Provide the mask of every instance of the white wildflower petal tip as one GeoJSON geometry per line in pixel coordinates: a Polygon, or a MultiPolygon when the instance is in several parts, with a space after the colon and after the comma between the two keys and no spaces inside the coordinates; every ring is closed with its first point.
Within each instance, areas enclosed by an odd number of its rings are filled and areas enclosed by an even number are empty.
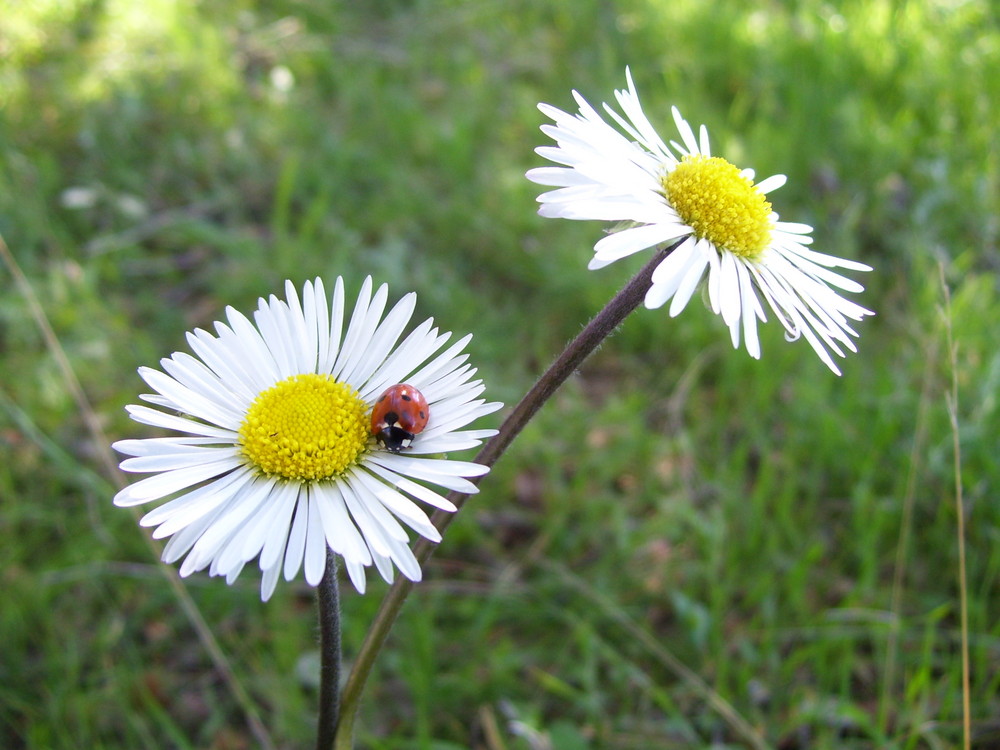
{"type": "Polygon", "coordinates": [[[496,430],[463,428],[502,407],[479,397],[485,389],[464,351],[472,336],[463,337],[441,352],[452,334],[438,331],[431,320],[410,326],[417,299],[411,292],[391,305],[388,287],[366,279],[353,305],[346,298],[343,279],[337,278],[329,298],[320,278],[299,288],[285,283],[285,298],[263,297],[252,317],[227,307],[226,321],[214,324],[215,335],[199,328],[186,336],[194,354],[176,353],[162,361],[162,370],[141,367],[140,375],[157,393],[141,397],[150,405],[129,405],[126,410],[136,422],[172,432],[171,436],[120,440],[112,446],[125,457],[121,470],[148,475],[118,492],[113,503],[125,507],[165,500],[142,517],[139,525],[152,528],[154,538],[168,538],[163,560],[181,563],[181,577],[206,569],[232,583],[254,558],[261,572],[261,598],[272,596],[279,576],[291,581],[301,572],[309,586],[320,584],[330,549],[343,557],[348,577],[362,594],[365,588],[365,569],[373,565],[388,582],[397,568],[412,581],[421,579],[419,564],[409,547],[410,530],[436,543],[442,539],[421,504],[454,512],[456,506],[441,493],[478,491],[473,480],[489,472],[484,465],[454,459],[454,452],[478,446],[496,430]],[[405,421],[407,414],[376,412],[385,428],[372,424],[376,401],[388,388],[404,385],[423,396],[422,425],[405,421]],[[430,458],[448,451],[450,458],[430,458]]]}
{"type": "Polygon", "coordinates": [[[630,69],[626,68],[627,88],[614,92],[619,110],[605,102],[602,113],[574,91],[578,112],[574,115],[543,103],[538,109],[553,122],[540,128],[556,145],[539,147],[535,152],[558,167],[535,167],[525,174],[530,181],[554,188],[538,196],[542,217],[616,222],[612,232],[596,242],[588,267],[594,271],[635,254],[681,241],[655,270],[644,304],[649,310],[666,306],[670,317],[679,316],[703,281],[707,283],[710,309],[722,317],[736,348],[742,342],[752,358],[761,356],[756,320],[765,321],[764,302],[793,338],[804,338],[827,367],[840,374],[830,355],[856,350],[849,338],[858,336],[848,322],[874,314],[839,294],[863,292],[861,284],[829,269],[863,272],[873,270],[865,264],[810,250],[812,226],[780,221],[767,199],[787,182],[786,175],[776,174],[755,182],[756,172],[749,168],[741,169],[711,153],[707,127],[692,127],[676,106],[670,109],[678,140],[664,140],[644,113],[630,69]]]}

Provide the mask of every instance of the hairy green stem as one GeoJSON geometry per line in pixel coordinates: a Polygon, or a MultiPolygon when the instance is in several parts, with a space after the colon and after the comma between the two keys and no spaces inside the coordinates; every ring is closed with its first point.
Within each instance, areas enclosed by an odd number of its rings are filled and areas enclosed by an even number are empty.
{"type": "MultiPolygon", "coordinates": [[[[641,303],[650,287],[653,270],[679,242],[658,252],[653,259],[600,311],[555,360],[504,421],[498,433],[483,446],[474,461],[485,466],[492,467],[538,410],[583,362],[641,303]]],[[[353,725],[362,692],[375,660],[413,585],[408,579],[400,576],[390,588],[362,645],[345,685],[342,697],[342,717],[337,733],[335,750],[350,750],[353,746],[353,725]]],[[[416,557],[422,565],[433,552],[434,544],[422,538],[413,546],[416,557]]],[[[456,515],[438,510],[430,520],[443,533],[456,515]]],[[[468,496],[462,493],[453,492],[447,497],[460,510],[468,496]]],[[[481,478],[471,480],[477,485],[481,478]]]]}
{"type": "Polygon", "coordinates": [[[320,699],[316,749],[321,750],[330,750],[333,746],[339,718],[340,708],[341,638],[338,569],[336,554],[328,548],[325,572],[317,591],[318,610],[320,627],[321,668],[320,675],[320,699]]]}

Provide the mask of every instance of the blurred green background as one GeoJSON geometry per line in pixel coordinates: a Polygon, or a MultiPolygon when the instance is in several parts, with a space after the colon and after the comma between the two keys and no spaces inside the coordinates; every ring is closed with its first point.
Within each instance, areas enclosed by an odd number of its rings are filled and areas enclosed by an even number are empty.
{"type": "MultiPolygon", "coordinates": [[[[879,314],[860,325],[859,350],[834,378],[803,341],[787,345],[776,322],[764,327],[760,363],[731,348],[721,320],[696,303],[673,321],[663,311],[638,310],[541,412],[451,527],[380,657],[359,720],[358,747],[381,749],[583,750],[751,746],[669,656],[687,665],[774,748],[942,748],[958,746],[962,731],[955,461],[947,398],[955,374],[967,545],[973,746],[1000,747],[1000,569],[998,280],[1000,20],[992,0],[869,1],[535,0],[322,2],[318,0],[0,0],[0,230],[47,315],[109,439],[147,434],[121,408],[145,389],[134,371],[184,346],[183,331],[212,323],[229,303],[247,312],[288,278],[345,275],[352,293],[369,273],[398,295],[418,291],[418,315],[476,336],[470,349],[493,398],[514,404],[558,351],[644,261],[640,256],[595,273],[585,269],[601,224],[540,220],[525,169],[541,165],[538,101],[570,109],[574,87],[595,104],[612,98],[630,64],[648,115],[670,135],[669,106],[710,127],[715,153],[790,182],[771,197],[783,219],[814,224],[817,250],[871,263],[859,301],[879,314]]],[[[208,658],[130,514],[110,505],[117,477],[107,476],[54,356],[6,266],[0,272],[0,746],[7,748],[256,748],[241,707],[208,658]]],[[[259,574],[249,566],[234,587],[198,574],[184,584],[214,632],[278,748],[310,747],[315,725],[316,626],[311,589],[282,583],[270,604],[259,602],[259,574]]],[[[365,597],[344,589],[346,659],[355,652],[387,586],[373,576],[365,597]]]]}

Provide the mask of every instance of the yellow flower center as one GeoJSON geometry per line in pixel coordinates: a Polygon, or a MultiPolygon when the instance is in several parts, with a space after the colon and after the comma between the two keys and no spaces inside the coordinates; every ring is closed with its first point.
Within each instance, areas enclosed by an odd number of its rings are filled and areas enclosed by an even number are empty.
{"type": "Polygon", "coordinates": [[[770,221],[771,205],[748,178],[742,176],[736,167],[722,158],[688,154],[662,181],[665,196],[684,222],[693,229],[697,237],[712,242],[717,248],[751,260],[757,259],[770,242],[770,221]]]}
{"type": "Polygon", "coordinates": [[[293,376],[260,393],[251,405],[239,430],[241,448],[244,456],[264,474],[289,480],[310,481],[327,479],[342,474],[366,448],[370,432],[368,407],[354,389],[328,375],[304,374],[293,376]]]}

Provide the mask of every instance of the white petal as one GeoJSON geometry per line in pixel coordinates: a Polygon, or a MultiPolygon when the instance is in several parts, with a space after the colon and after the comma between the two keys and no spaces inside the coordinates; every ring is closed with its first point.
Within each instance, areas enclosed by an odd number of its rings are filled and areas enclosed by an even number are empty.
{"type": "Polygon", "coordinates": [[[371,553],[389,555],[389,550],[384,530],[372,517],[368,510],[369,506],[377,503],[369,502],[368,492],[364,500],[360,500],[348,482],[343,482],[340,488],[341,493],[351,517],[358,527],[365,542],[371,553]]]}
{"type": "Polygon", "coordinates": [[[391,488],[379,482],[363,472],[359,472],[364,476],[365,481],[359,481],[357,477],[349,477],[348,482],[355,493],[358,500],[364,507],[366,512],[379,527],[384,537],[408,544],[409,538],[406,532],[396,519],[386,509],[379,499],[378,493],[382,492],[396,492],[391,488]],[[378,492],[373,491],[368,482],[374,483],[378,488],[378,492]]]}
{"type": "Polygon", "coordinates": [[[160,361],[166,373],[186,387],[233,413],[240,414],[245,408],[247,400],[239,395],[230,385],[224,382],[200,360],[182,352],[176,352],[170,358],[160,361]]]}
{"type": "Polygon", "coordinates": [[[231,307],[226,307],[226,313],[232,335],[227,337],[225,328],[216,326],[220,339],[227,343],[235,358],[244,364],[245,370],[253,374],[257,392],[282,379],[277,362],[258,331],[245,315],[231,307]]]}
{"type": "Polygon", "coordinates": [[[325,483],[315,486],[314,498],[319,509],[327,542],[332,550],[342,555],[347,560],[367,565],[371,563],[371,557],[360,533],[349,517],[338,483],[325,483]]]}
{"type": "Polygon", "coordinates": [[[267,514],[261,516],[260,528],[248,528],[243,543],[242,557],[248,561],[260,550],[260,568],[265,571],[278,564],[285,547],[285,542],[289,535],[291,518],[297,504],[300,490],[295,484],[287,483],[275,493],[271,502],[273,509],[267,514]]]}
{"type": "Polygon", "coordinates": [[[139,369],[140,376],[156,391],[171,400],[178,410],[197,418],[230,430],[239,429],[240,415],[209,399],[181,384],[166,374],[151,368],[144,367],[139,369]]]}
{"type": "MultiPolygon", "coordinates": [[[[538,184],[553,186],[566,186],[588,182],[590,181],[575,170],[562,167],[543,167],[527,170],[526,175],[527,179],[538,184]]],[[[553,156],[558,153],[559,149],[549,149],[553,156]]],[[[543,152],[539,155],[546,156],[543,152]]]]}
{"type": "Polygon", "coordinates": [[[761,181],[755,185],[756,189],[763,194],[767,194],[781,187],[786,184],[787,178],[784,174],[776,174],[761,181]]]}
{"type": "MultiPolygon", "coordinates": [[[[392,552],[392,559],[407,578],[415,582],[422,580],[422,572],[420,568],[419,563],[408,545],[396,540],[390,540],[392,552]]],[[[391,576],[385,579],[391,582],[391,576]]]]}
{"type": "MultiPolygon", "coordinates": [[[[450,478],[469,477],[477,477],[488,473],[489,468],[476,463],[443,459],[423,459],[385,452],[376,452],[370,455],[369,460],[404,475],[433,482],[445,486],[451,486],[444,483],[450,478]]],[[[478,491],[473,488],[473,492],[478,491]]]]}
{"type": "Polygon", "coordinates": [[[430,489],[381,466],[367,461],[364,468],[386,481],[400,490],[439,509],[449,512],[454,512],[458,509],[451,501],[430,489]]]}
{"type": "Polygon", "coordinates": [[[307,328],[315,331],[317,352],[316,373],[325,373],[329,371],[326,365],[328,361],[331,343],[330,320],[328,302],[324,285],[321,278],[317,277],[312,284],[306,283],[303,295],[303,305],[307,328]]]}
{"type": "MultiPolygon", "coordinates": [[[[776,221],[773,227],[774,231],[794,235],[810,235],[813,230],[813,226],[802,223],[776,221]]],[[[811,239],[811,237],[795,237],[794,240],[801,243],[811,239]]],[[[871,270],[867,265],[866,269],[871,270]]]]}
{"type": "Polygon", "coordinates": [[[163,472],[177,469],[194,468],[228,459],[236,460],[240,462],[238,449],[232,446],[216,447],[174,446],[173,449],[156,454],[130,458],[122,461],[118,467],[123,471],[133,473],[163,472]]]}
{"type": "Polygon", "coordinates": [[[280,571],[280,567],[277,563],[268,568],[263,570],[261,585],[261,599],[264,603],[269,600],[275,589],[280,571]]]}
{"type": "Polygon", "coordinates": [[[267,301],[260,297],[258,310],[253,313],[254,322],[267,348],[277,364],[278,380],[282,380],[298,373],[295,351],[296,343],[292,338],[291,332],[287,323],[289,312],[287,305],[272,294],[267,301]]]}
{"type": "Polygon", "coordinates": [[[112,502],[119,507],[126,507],[140,504],[163,497],[212,478],[236,468],[242,464],[241,459],[228,458],[203,464],[199,466],[174,470],[151,476],[130,485],[119,491],[112,502]]]}
{"type": "Polygon", "coordinates": [[[317,370],[318,373],[328,374],[333,372],[340,350],[344,316],[345,292],[343,279],[338,277],[335,283],[334,292],[331,302],[331,306],[329,330],[329,338],[327,342],[327,352],[325,357],[320,358],[317,370]]]}
{"type": "Polygon", "coordinates": [[[697,240],[692,236],[685,240],[666,256],[663,261],[659,263],[653,271],[651,278],[653,284],[659,285],[664,284],[673,284],[673,289],[677,287],[686,270],[697,259],[697,240]]]}
{"type": "MultiPolygon", "coordinates": [[[[391,385],[410,380],[409,375],[411,371],[427,358],[431,356],[451,337],[450,333],[438,334],[438,329],[433,327],[433,319],[427,319],[416,328],[379,366],[367,379],[364,385],[358,389],[362,399],[373,401],[391,385]]],[[[426,397],[428,394],[421,388],[426,397]]]]}
{"type": "Polygon", "coordinates": [[[640,251],[691,234],[691,229],[682,223],[669,224],[646,225],[623,230],[604,237],[595,246],[595,259],[604,262],[617,260],[640,251]]]}
{"type": "Polygon", "coordinates": [[[825,270],[830,267],[841,267],[862,272],[871,271],[871,267],[864,264],[846,260],[807,249],[796,242],[785,242],[775,247],[775,251],[779,253],[792,263],[810,274],[847,291],[856,293],[864,290],[862,286],[852,280],[835,273],[825,270]]]}
{"type": "Polygon", "coordinates": [[[374,564],[379,573],[387,583],[392,583],[394,576],[394,572],[392,558],[388,555],[379,554],[373,551],[372,554],[374,564]]]}
{"type": "Polygon", "coordinates": [[[325,532],[316,494],[311,485],[307,488],[308,506],[308,518],[304,557],[304,570],[305,578],[308,584],[315,587],[320,583],[324,574],[327,562],[327,546],[325,532]]]}
{"type": "Polygon", "coordinates": [[[204,330],[198,329],[186,334],[186,340],[193,351],[218,377],[221,382],[235,395],[248,404],[256,395],[252,381],[247,378],[243,370],[234,364],[234,360],[227,354],[225,345],[216,338],[204,330]]]}
{"type": "Polygon", "coordinates": [[[293,353],[295,373],[310,373],[316,371],[318,351],[317,330],[312,309],[307,313],[305,306],[306,302],[313,302],[310,296],[311,286],[307,281],[303,288],[303,303],[300,304],[295,286],[289,279],[285,284],[287,306],[289,313],[288,323],[292,340],[296,342],[293,353]]]}
{"type": "Polygon", "coordinates": [[[309,503],[307,490],[300,493],[296,504],[286,547],[283,569],[283,575],[286,581],[290,581],[297,575],[302,564],[305,551],[306,537],[308,526],[309,503]]]}
{"type": "Polygon", "coordinates": [[[388,297],[388,287],[382,284],[373,296],[371,293],[372,283],[371,277],[367,277],[358,298],[339,354],[332,374],[339,379],[342,372],[350,372],[356,363],[364,354],[365,348],[383,313],[388,297]]]}
{"type": "Polygon", "coordinates": [[[257,480],[243,485],[223,514],[219,514],[199,538],[183,563],[180,573],[184,576],[202,568],[214,560],[231,537],[243,529],[248,518],[254,515],[258,508],[269,500],[274,482],[257,480]]]}
{"type": "Polygon", "coordinates": [[[654,270],[651,276],[652,285],[645,298],[645,306],[650,309],[658,308],[674,295],[680,286],[689,270],[700,265],[705,261],[699,257],[697,241],[690,237],[673,250],[654,270]]]}
{"type": "Polygon", "coordinates": [[[708,132],[706,126],[702,124],[699,130],[699,153],[705,156],[711,156],[711,152],[708,132]]]}
{"type": "Polygon", "coordinates": [[[708,284],[709,299],[711,308],[716,314],[721,314],[723,296],[722,291],[722,273],[721,256],[717,251],[709,255],[708,284]]]}
{"type": "Polygon", "coordinates": [[[484,430],[455,431],[482,417],[495,412],[503,407],[502,402],[485,402],[481,399],[477,399],[466,404],[453,406],[446,406],[441,402],[435,402],[432,406],[431,421],[422,436],[428,440],[447,435],[456,438],[480,440],[493,435],[496,431],[484,430]]]}
{"type": "Polygon", "coordinates": [[[341,373],[340,378],[346,382],[363,383],[367,381],[390,353],[411,317],[416,305],[416,294],[410,293],[403,296],[373,333],[367,338],[367,342],[363,349],[363,355],[356,360],[354,367],[341,373]]]}
{"type": "Polygon", "coordinates": [[[349,577],[359,594],[364,594],[366,589],[366,578],[364,565],[350,560],[344,560],[349,577]]]}
{"type": "Polygon", "coordinates": [[[201,518],[183,529],[178,533],[172,536],[164,547],[161,558],[164,563],[172,564],[188,553],[205,529],[224,511],[224,507],[220,507],[216,511],[201,518]]]}
{"type": "MultiPolygon", "coordinates": [[[[225,574],[226,583],[230,585],[235,581],[245,565],[241,563],[234,566],[225,574]]],[[[212,573],[210,569],[210,575],[221,575],[218,573],[212,573]]]]}
{"type": "Polygon", "coordinates": [[[737,263],[736,266],[739,277],[739,288],[742,316],[743,330],[745,346],[750,356],[759,360],[761,355],[756,325],[756,310],[759,306],[748,270],[742,263],[737,263]]]}
{"type": "Polygon", "coordinates": [[[210,513],[216,508],[229,501],[243,486],[252,480],[252,474],[249,469],[242,468],[228,474],[221,478],[197,488],[152,510],[140,519],[140,525],[144,527],[157,526],[153,534],[154,538],[163,538],[171,535],[210,513]]]}
{"type": "Polygon", "coordinates": [[[728,252],[721,253],[720,264],[720,303],[722,317],[726,324],[731,327],[739,320],[741,309],[741,299],[740,278],[737,268],[740,264],[732,253],[728,252]]]}
{"type": "Polygon", "coordinates": [[[467,345],[472,339],[472,334],[468,334],[457,341],[416,372],[406,378],[418,388],[425,384],[431,383],[444,373],[457,366],[464,360],[467,355],[457,356],[467,345]]]}
{"type": "Polygon", "coordinates": [[[677,146],[677,148],[685,154],[695,154],[699,153],[698,143],[695,138],[694,133],[687,121],[683,119],[677,107],[675,105],[671,110],[675,124],[681,136],[683,143],[683,147],[677,146]]]}
{"type": "Polygon", "coordinates": [[[673,297],[669,311],[670,317],[675,317],[684,309],[704,275],[705,269],[709,264],[709,255],[716,250],[705,240],[700,240],[695,243],[695,250],[692,261],[686,269],[683,276],[673,297]]]}
{"type": "Polygon", "coordinates": [[[273,384],[277,375],[272,356],[265,349],[257,331],[249,322],[245,321],[245,330],[249,332],[242,337],[224,323],[218,321],[213,325],[218,337],[200,329],[194,331],[193,339],[199,339],[204,345],[201,349],[191,346],[198,353],[207,347],[212,350],[211,361],[206,359],[206,363],[211,365],[220,360],[225,362],[239,388],[246,403],[250,403],[257,393],[273,384]],[[258,354],[257,346],[261,347],[262,354],[258,354]]]}
{"type": "MultiPolygon", "coordinates": [[[[355,471],[352,476],[356,486],[360,489],[364,487],[371,499],[380,503],[404,522],[420,534],[433,541],[438,542],[442,539],[437,529],[431,524],[425,513],[411,501],[396,490],[376,480],[370,475],[364,472],[355,471]]],[[[404,534],[401,540],[405,541],[404,534]]],[[[396,534],[396,539],[401,536],[396,534]]]]}
{"type": "Polygon", "coordinates": [[[408,450],[409,455],[435,455],[471,449],[482,444],[482,440],[465,437],[463,433],[449,433],[440,437],[429,437],[422,432],[413,442],[408,450]]]}
{"type": "MultiPolygon", "coordinates": [[[[112,444],[112,448],[122,454],[133,456],[145,456],[166,455],[174,453],[183,454],[192,446],[200,447],[207,446],[220,447],[218,439],[207,437],[169,437],[167,438],[152,438],[120,440],[112,444]]],[[[222,447],[231,448],[231,445],[226,444],[222,447]]]]}
{"type": "Polygon", "coordinates": [[[235,443],[239,436],[236,431],[205,424],[190,418],[166,413],[141,405],[127,405],[126,410],[133,420],[140,423],[190,434],[217,438],[221,441],[235,443]]]}

